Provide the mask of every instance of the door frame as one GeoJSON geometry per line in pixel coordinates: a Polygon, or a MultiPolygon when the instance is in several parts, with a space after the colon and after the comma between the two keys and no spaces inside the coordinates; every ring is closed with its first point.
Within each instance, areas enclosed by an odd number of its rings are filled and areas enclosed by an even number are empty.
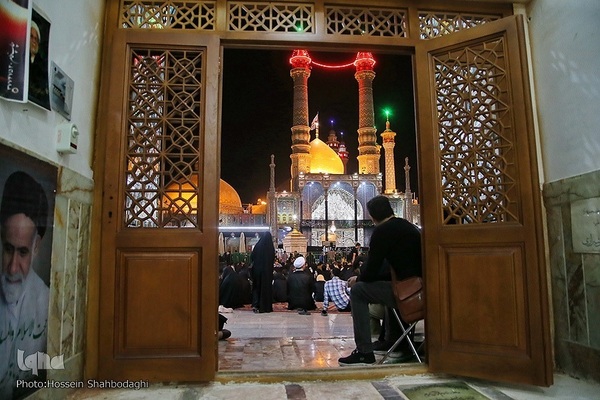
{"type": "MultiPolygon", "coordinates": [[[[114,54],[111,47],[118,35],[119,27],[119,1],[110,1],[106,6],[101,80],[98,108],[98,119],[95,137],[94,169],[96,180],[94,195],[92,238],[88,311],[88,316],[85,376],[90,378],[97,377],[99,360],[98,347],[100,328],[99,312],[100,288],[100,260],[102,256],[102,239],[101,222],[106,206],[103,196],[103,189],[106,183],[103,172],[107,166],[106,157],[109,152],[107,148],[107,136],[111,130],[109,120],[103,113],[110,108],[111,90],[107,83],[111,81],[114,54]]],[[[219,58],[224,48],[230,46],[258,47],[313,48],[324,51],[338,47],[339,38],[327,36],[322,22],[324,5],[323,0],[316,0],[316,10],[319,17],[316,35],[302,36],[303,43],[299,44],[297,34],[270,34],[235,32],[228,32],[223,24],[219,24],[215,32],[196,32],[197,35],[214,37],[217,44],[208,48],[208,52],[218,52],[219,58]]],[[[419,28],[416,7],[428,7],[433,10],[450,11],[497,12],[506,17],[513,13],[510,3],[489,3],[465,4],[461,2],[450,3],[433,0],[423,5],[420,1],[406,0],[399,3],[407,7],[410,20],[407,30],[413,35],[392,44],[388,41],[375,38],[349,38],[341,46],[350,50],[358,48],[375,51],[380,50],[414,54],[416,50],[423,42],[418,36],[419,28]]],[[[212,160],[207,160],[215,163],[217,173],[214,178],[217,183],[220,169],[220,138],[221,75],[219,70],[218,104],[210,129],[214,129],[216,150],[212,155],[212,160]]],[[[413,82],[415,97],[415,116],[419,115],[418,89],[416,83],[416,75],[418,66],[413,54],[413,63],[414,67],[413,82]]],[[[204,199],[209,199],[210,207],[218,207],[218,191],[204,199]]],[[[398,6],[398,2],[382,0],[376,4],[379,6],[398,6]]],[[[349,0],[344,3],[354,3],[358,6],[364,6],[366,2],[349,0]]],[[[536,188],[540,181],[535,181],[532,176],[532,186],[536,188]]],[[[223,17],[224,10],[218,10],[217,15],[223,17]]],[[[217,243],[215,236],[214,249],[216,255],[217,243]]],[[[540,210],[542,201],[535,205],[540,210]]],[[[150,33],[158,38],[160,33],[150,33]]],[[[420,128],[417,123],[417,137],[420,128]]],[[[217,5],[224,5],[220,0],[217,5]]],[[[543,278],[540,285],[545,285],[543,278]]],[[[549,304],[546,296],[546,307],[549,304]]],[[[215,273],[215,283],[218,278],[215,273]]],[[[216,365],[215,372],[219,372],[216,365]]],[[[539,259],[544,262],[544,258],[539,259]]]]}

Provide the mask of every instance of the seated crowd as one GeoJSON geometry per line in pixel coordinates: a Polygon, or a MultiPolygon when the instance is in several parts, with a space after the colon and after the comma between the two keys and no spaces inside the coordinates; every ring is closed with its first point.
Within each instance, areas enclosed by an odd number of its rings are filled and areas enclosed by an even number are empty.
{"type": "MultiPolygon", "coordinates": [[[[295,310],[304,315],[309,311],[317,309],[317,304],[322,305],[322,311],[325,316],[328,311],[335,309],[341,312],[350,311],[348,280],[359,273],[360,259],[353,265],[344,259],[330,263],[324,263],[320,262],[315,265],[310,265],[302,255],[295,253],[286,258],[277,257],[274,264],[272,286],[272,303],[287,303],[287,310],[295,310]]],[[[219,304],[226,308],[237,309],[252,304],[252,283],[251,267],[244,262],[229,265],[225,262],[221,262],[219,268],[219,304]]]]}
{"type": "MultiPolygon", "coordinates": [[[[260,258],[253,250],[254,270],[248,274],[246,265],[221,266],[220,295],[220,305],[230,308],[239,308],[251,303],[255,312],[272,312],[272,302],[287,302],[287,310],[297,310],[299,314],[308,315],[309,311],[317,309],[317,302],[322,303],[321,314],[327,315],[328,310],[336,309],[340,312],[351,312],[356,348],[350,355],[338,359],[339,366],[368,365],[376,363],[375,354],[385,354],[401,336],[402,326],[389,314],[397,305],[392,284],[392,270],[400,280],[415,276],[422,277],[421,252],[421,233],[419,228],[406,219],[395,216],[388,198],[384,196],[376,196],[367,202],[367,209],[375,227],[370,238],[368,256],[361,255],[359,242],[349,256],[352,262],[345,261],[310,265],[302,255],[295,254],[283,260],[275,257],[272,241],[269,233],[268,244],[262,252],[269,254],[268,261],[258,268],[260,258]],[[252,299],[252,274],[260,270],[268,272],[254,289],[266,284],[268,293],[261,305],[252,299]],[[371,323],[375,319],[381,322],[378,341],[372,342],[373,331],[371,323]]],[[[414,335],[414,329],[408,333],[409,340],[404,340],[392,350],[398,350],[398,358],[407,360],[413,357],[414,347],[410,348],[414,335]]]]}

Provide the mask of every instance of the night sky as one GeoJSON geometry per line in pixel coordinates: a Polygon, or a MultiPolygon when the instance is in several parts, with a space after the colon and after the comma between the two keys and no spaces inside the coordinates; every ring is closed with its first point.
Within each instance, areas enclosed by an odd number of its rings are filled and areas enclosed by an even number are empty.
{"type": "MultiPolygon", "coordinates": [[[[221,177],[236,189],[243,203],[254,203],[258,198],[265,199],[270,180],[270,155],[274,153],[276,166],[275,183],[278,190],[289,190],[293,93],[293,82],[291,77],[289,60],[292,50],[225,49],[223,64],[223,82],[221,156],[221,177]]],[[[381,145],[379,134],[385,130],[385,109],[390,110],[391,129],[397,133],[395,146],[396,186],[399,191],[405,191],[404,159],[408,155],[411,168],[411,190],[418,193],[414,104],[411,60],[410,56],[373,53],[376,77],[373,82],[374,109],[378,140],[381,145]]],[[[309,124],[319,111],[320,139],[326,142],[331,127],[337,131],[338,140],[342,140],[341,131],[349,154],[347,173],[357,172],[358,137],[358,83],[354,77],[356,67],[332,70],[313,65],[308,83],[309,124]]],[[[309,50],[312,60],[322,64],[347,65],[355,60],[357,52],[333,53],[318,52],[309,50]]],[[[381,171],[385,173],[384,162],[384,153],[382,148],[381,171]]],[[[310,139],[314,140],[314,130],[310,139]]]]}

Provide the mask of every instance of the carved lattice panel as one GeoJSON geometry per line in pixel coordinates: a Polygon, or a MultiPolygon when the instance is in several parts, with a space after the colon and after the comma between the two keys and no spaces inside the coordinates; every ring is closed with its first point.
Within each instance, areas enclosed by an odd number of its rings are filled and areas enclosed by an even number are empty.
{"type": "Polygon", "coordinates": [[[466,14],[457,13],[433,12],[424,11],[419,13],[420,39],[429,39],[449,34],[461,30],[469,28],[502,18],[500,15],[466,14]]]}
{"type": "Polygon", "coordinates": [[[215,25],[216,1],[178,1],[168,0],[158,1],[138,0],[132,1],[126,0],[122,0],[121,5],[121,28],[161,29],[194,30],[215,30],[215,25]]]}
{"type": "Polygon", "coordinates": [[[435,92],[440,149],[442,212],[444,224],[457,224],[518,221],[517,188],[515,182],[516,172],[515,135],[512,118],[513,109],[509,95],[510,77],[507,73],[505,41],[499,38],[467,48],[438,55],[432,60],[435,71],[435,92]]]}
{"type": "Polygon", "coordinates": [[[270,32],[293,32],[314,33],[314,10],[312,4],[273,2],[245,2],[231,1],[227,3],[228,30],[233,31],[270,32]]]}
{"type": "Polygon", "coordinates": [[[195,50],[166,50],[132,49],[130,53],[129,92],[127,119],[127,144],[125,182],[125,227],[196,227],[200,201],[199,167],[201,163],[200,142],[203,102],[203,52],[195,50]]]}
{"type": "Polygon", "coordinates": [[[333,34],[359,36],[406,37],[406,19],[407,11],[403,9],[358,8],[343,6],[326,6],[326,18],[327,34],[333,34]]]}

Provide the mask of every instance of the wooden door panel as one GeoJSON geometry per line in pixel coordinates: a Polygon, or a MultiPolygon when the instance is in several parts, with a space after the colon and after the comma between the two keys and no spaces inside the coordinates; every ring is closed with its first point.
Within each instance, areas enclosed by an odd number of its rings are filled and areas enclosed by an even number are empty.
{"type": "Polygon", "coordinates": [[[190,252],[161,251],[153,248],[139,248],[134,252],[120,251],[117,274],[119,278],[117,286],[119,308],[115,317],[118,321],[116,358],[165,356],[166,355],[196,356],[201,354],[198,338],[199,302],[198,294],[201,287],[200,280],[203,272],[198,267],[201,258],[200,251],[190,252]]]}
{"type": "Polygon", "coordinates": [[[432,371],[495,380],[544,385],[552,384],[552,366],[541,207],[528,83],[522,19],[514,16],[420,43],[416,46],[416,68],[419,120],[419,160],[422,195],[422,218],[428,316],[426,327],[429,366],[432,371]]]}
{"type": "Polygon", "coordinates": [[[443,287],[442,291],[448,293],[442,316],[449,328],[444,337],[445,347],[453,351],[473,351],[501,355],[508,351],[525,351],[527,346],[525,333],[524,306],[523,273],[522,266],[521,247],[517,246],[495,247],[480,246],[468,247],[443,248],[440,256],[443,287]]]}

